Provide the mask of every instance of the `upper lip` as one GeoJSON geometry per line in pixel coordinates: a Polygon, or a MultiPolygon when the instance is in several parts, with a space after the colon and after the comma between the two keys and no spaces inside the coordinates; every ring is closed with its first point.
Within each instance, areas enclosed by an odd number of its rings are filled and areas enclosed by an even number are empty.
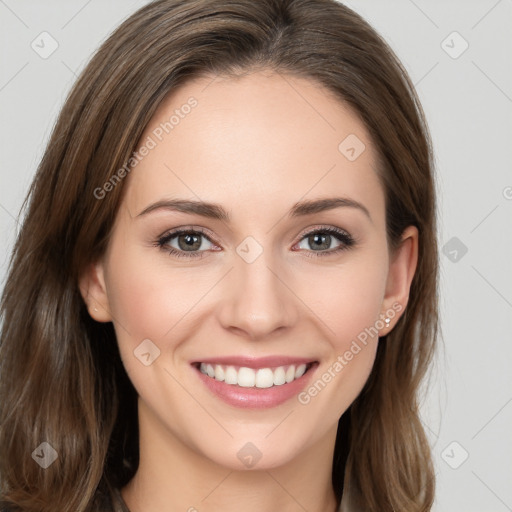
{"type": "Polygon", "coordinates": [[[250,356],[231,356],[215,357],[192,361],[191,364],[196,365],[202,363],[215,365],[215,364],[231,366],[247,367],[255,369],[276,367],[290,365],[297,365],[317,362],[312,358],[303,358],[291,356],[277,355],[279,356],[252,357],[250,356]]]}

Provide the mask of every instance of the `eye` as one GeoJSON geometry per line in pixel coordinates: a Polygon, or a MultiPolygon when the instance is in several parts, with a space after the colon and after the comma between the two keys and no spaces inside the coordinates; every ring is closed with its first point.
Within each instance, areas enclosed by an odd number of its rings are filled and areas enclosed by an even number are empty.
{"type": "Polygon", "coordinates": [[[203,257],[205,252],[212,249],[212,246],[216,247],[207,235],[200,229],[188,229],[177,229],[159,238],[155,245],[166,251],[170,254],[177,257],[181,257],[198,258],[203,257]]]}
{"type": "Polygon", "coordinates": [[[306,249],[306,255],[312,257],[333,255],[350,248],[355,245],[355,239],[347,232],[338,228],[332,227],[323,227],[308,232],[304,235],[301,240],[297,245],[301,249],[306,249]],[[332,246],[333,243],[338,245],[332,246]]]}
{"type": "MultiPolygon", "coordinates": [[[[213,243],[209,236],[200,228],[180,228],[167,233],[158,239],[154,245],[167,252],[174,257],[183,258],[203,258],[207,252],[212,250],[216,251],[221,249],[213,243]]],[[[305,233],[298,244],[295,245],[300,249],[304,250],[306,256],[311,257],[329,256],[335,254],[353,247],[356,243],[355,239],[347,232],[335,227],[330,226],[328,227],[321,227],[305,233]]]]}

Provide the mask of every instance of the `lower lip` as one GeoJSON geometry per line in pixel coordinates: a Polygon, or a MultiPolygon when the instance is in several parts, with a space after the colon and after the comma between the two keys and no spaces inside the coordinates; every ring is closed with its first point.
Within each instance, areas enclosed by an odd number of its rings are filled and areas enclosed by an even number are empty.
{"type": "Polygon", "coordinates": [[[198,368],[193,367],[201,380],[211,392],[227,404],[240,408],[257,409],[264,409],[274,407],[279,405],[298,395],[307,385],[319,363],[314,363],[304,375],[290,383],[285,384],[268,388],[247,388],[236,385],[231,385],[207,376],[201,372],[198,368]]]}

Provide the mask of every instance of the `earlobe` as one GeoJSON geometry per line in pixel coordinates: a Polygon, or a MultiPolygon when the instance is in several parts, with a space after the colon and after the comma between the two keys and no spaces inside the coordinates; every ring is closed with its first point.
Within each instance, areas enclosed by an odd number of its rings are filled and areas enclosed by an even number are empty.
{"type": "Polygon", "coordinates": [[[419,238],[418,229],[414,226],[409,226],[403,231],[401,243],[392,256],[390,262],[385,295],[383,305],[383,313],[385,317],[390,319],[386,324],[379,334],[379,336],[383,336],[389,333],[405,310],[409,297],[411,284],[417,267],[419,238]]]}
{"type": "Polygon", "coordinates": [[[81,294],[87,306],[90,316],[95,320],[99,322],[108,322],[112,320],[106,288],[102,263],[91,263],[84,271],[79,281],[79,286],[81,294]]]}

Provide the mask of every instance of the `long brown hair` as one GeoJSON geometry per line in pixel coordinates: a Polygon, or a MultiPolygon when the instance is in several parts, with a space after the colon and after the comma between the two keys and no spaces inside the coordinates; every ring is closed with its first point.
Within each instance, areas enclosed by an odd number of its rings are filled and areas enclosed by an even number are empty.
{"type": "Polygon", "coordinates": [[[0,498],[14,510],[84,512],[100,509],[102,497],[128,483],[138,466],[137,395],[121,363],[112,323],[95,323],[88,314],[77,283],[82,271],[104,253],[122,196],[123,182],[99,199],[96,193],[130,158],[158,105],[168,93],[192,78],[208,75],[235,75],[261,67],[314,80],[351,105],[369,130],[380,160],[377,171],[385,192],[387,232],[390,249],[398,247],[403,229],[412,224],[420,230],[418,264],[405,311],[390,334],[379,344],[374,368],[362,392],[339,421],[331,481],[340,500],[346,475],[355,504],[367,512],[429,511],[434,498],[434,477],[430,449],[419,416],[418,389],[433,357],[438,331],[438,265],[435,190],[430,139],[419,100],[405,71],[390,48],[360,16],[334,0],[156,0],[133,14],[104,42],[76,82],[61,111],[24,205],[25,216],[15,245],[1,302],[0,377],[0,498]],[[30,456],[43,441],[51,444],[59,457],[44,470],[30,456]]]}

